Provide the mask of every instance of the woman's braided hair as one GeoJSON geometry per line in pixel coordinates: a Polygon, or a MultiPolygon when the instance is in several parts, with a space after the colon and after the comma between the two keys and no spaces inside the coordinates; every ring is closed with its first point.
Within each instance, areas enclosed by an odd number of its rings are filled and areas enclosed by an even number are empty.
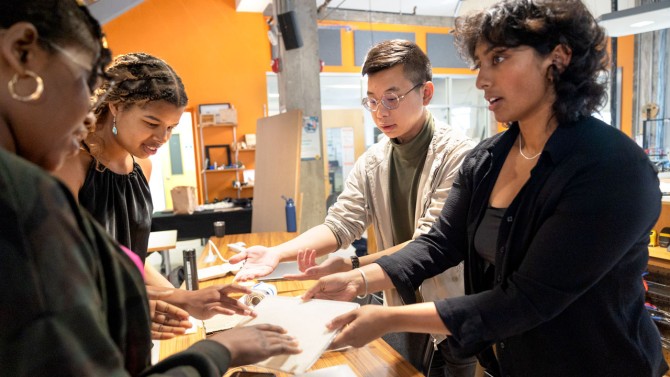
{"type": "Polygon", "coordinates": [[[114,80],[104,82],[102,86],[95,91],[92,103],[97,102],[97,98],[104,95],[109,91],[106,97],[93,111],[97,119],[96,129],[90,133],[83,147],[89,151],[91,155],[98,157],[104,146],[103,139],[96,135],[109,115],[109,104],[117,104],[124,108],[135,106],[143,106],[150,102],[165,101],[177,107],[183,107],[187,105],[188,100],[182,80],[172,68],[163,60],[145,53],[130,53],[116,57],[106,72],[114,80]]]}
{"type": "Polygon", "coordinates": [[[113,82],[106,82],[95,92],[93,102],[100,96],[108,91],[110,85],[114,85],[104,101],[93,110],[98,119],[105,119],[109,111],[109,104],[120,104],[124,107],[135,106],[143,106],[149,102],[160,101],[165,101],[178,107],[186,106],[188,100],[182,80],[172,68],[163,60],[145,53],[130,53],[116,57],[106,72],[113,78],[113,82]]]}

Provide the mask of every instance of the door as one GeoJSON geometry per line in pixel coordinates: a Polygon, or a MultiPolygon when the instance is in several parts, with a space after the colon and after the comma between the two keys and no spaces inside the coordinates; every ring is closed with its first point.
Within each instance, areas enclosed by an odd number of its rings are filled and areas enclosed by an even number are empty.
{"type": "Polygon", "coordinates": [[[154,166],[150,183],[155,211],[159,211],[168,208],[173,208],[171,196],[171,189],[178,186],[192,186],[197,188],[197,180],[195,156],[193,128],[193,111],[187,110],[183,114],[177,127],[174,128],[170,139],[166,145],[158,150],[158,153],[151,158],[153,166],[154,166]]]}

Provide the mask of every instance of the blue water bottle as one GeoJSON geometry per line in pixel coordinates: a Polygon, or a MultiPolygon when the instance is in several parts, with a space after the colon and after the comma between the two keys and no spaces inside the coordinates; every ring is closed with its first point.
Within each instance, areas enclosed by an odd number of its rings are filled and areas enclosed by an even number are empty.
{"type": "Polygon", "coordinates": [[[294,202],[292,198],[288,198],[282,195],[282,197],[286,203],[285,207],[286,219],[287,232],[296,232],[297,228],[296,223],[296,210],[294,202]]]}

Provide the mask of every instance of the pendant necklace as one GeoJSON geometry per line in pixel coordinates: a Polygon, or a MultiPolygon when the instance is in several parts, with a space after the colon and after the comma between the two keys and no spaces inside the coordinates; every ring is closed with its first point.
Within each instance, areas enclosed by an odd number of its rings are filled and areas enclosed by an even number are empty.
{"type": "Polygon", "coordinates": [[[527,160],[532,160],[540,156],[542,152],[542,151],[533,156],[527,156],[523,153],[521,145],[521,138],[519,138],[519,144],[518,142],[519,148],[519,152],[522,157],[527,160]]]}

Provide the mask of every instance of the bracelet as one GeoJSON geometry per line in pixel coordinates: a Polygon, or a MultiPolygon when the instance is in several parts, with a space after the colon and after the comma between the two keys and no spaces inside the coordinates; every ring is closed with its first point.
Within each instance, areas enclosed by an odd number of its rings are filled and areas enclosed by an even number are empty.
{"type": "Polygon", "coordinates": [[[359,258],[358,256],[352,256],[350,257],[352,265],[352,270],[360,267],[360,263],[359,258]]]}
{"type": "Polygon", "coordinates": [[[365,287],[365,292],[362,296],[360,295],[355,296],[359,299],[363,299],[367,297],[368,293],[368,284],[365,273],[364,273],[362,269],[358,268],[360,269],[357,269],[360,273],[362,277],[365,287]]]}

